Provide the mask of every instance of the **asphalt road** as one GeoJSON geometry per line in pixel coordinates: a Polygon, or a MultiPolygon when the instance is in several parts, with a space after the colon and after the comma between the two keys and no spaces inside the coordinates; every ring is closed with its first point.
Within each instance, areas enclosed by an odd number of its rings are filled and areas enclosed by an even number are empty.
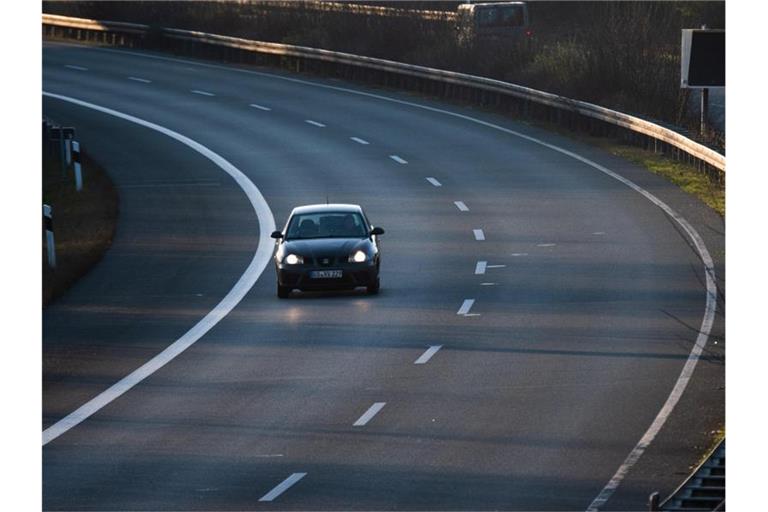
{"type": "MultiPolygon", "coordinates": [[[[273,268],[268,267],[238,306],[186,351],[86,420],[43,447],[43,501],[49,510],[471,509],[586,510],[644,434],[669,395],[695,341],[705,308],[704,272],[700,258],[679,226],[655,205],[620,182],[562,153],[464,118],[342,90],[348,88],[457,112],[526,134],[584,156],[628,178],[670,205],[698,230],[715,260],[719,287],[724,283],[724,221],[702,204],[656,176],[601,151],[497,115],[393,91],[372,90],[333,80],[212,68],[193,63],[74,46],[45,45],[43,90],[100,105],[167,127],[204,145],[238,167],[261,190],[280,228],[293,206],[327,201],[361,203],[374,224],[385,228],[381,295],[353,293],[298,294],[287,300],[276,299],[273,268]],[[366,424],[353,426],[374,403],[386,403],[366,424]],[[413,364],[431,346],[442,346],[425,364],[413,364]],[[468,316],[456,313],[473,298],[468,316]]],[[[231,177],[190,148],[152,130],[72,103],[45,97],[44,115],[76,128],[84,148],[109,171],[121,194],[120,215],[115,243],[101,263],[60,300],[44,310],[43,429],[48,428],[177,340],[225,296],[251,261],[259,241],[259,222],[247,198],[231,177]]],[[[684,476],[724,417],[723,306],[720,302],[712,335],[690,385],[664,427],[606,504],[605,509],[641,509],[652,490],[671,491],[684,476]]]]}

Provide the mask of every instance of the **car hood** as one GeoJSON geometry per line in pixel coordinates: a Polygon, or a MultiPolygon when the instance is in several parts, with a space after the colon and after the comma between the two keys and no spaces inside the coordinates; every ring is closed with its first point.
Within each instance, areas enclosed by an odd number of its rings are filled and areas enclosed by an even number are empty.
{"type": "Polygon", "coordinates": [[[316,238],[318,239],[296,240],[287,240],[284,244],[283,250],[286,254],[291,253],[305,257],[311,257],[315,258],[333,256],[346,256],[358,249],[363,249],[372,242],[366,238],[316,238]]]}

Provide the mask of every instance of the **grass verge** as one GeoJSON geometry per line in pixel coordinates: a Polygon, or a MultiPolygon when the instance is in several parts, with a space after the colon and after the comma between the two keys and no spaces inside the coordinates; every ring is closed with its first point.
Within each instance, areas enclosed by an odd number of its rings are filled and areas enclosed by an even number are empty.
{"type": "Polygon", "coordinates": [[[79,192],[75,190],[74,173],[71,169],[63,174],[58,156],[50,153],[43,148],[43,203],[52,206],[57,265],[55,269],[48,267],[44,230],[42,254],[43,290],[43,307],[60,296],[101,259],[104,253],[110,246],[114,235],[118,210],[118,196],[113,184],[100,165],[90,158],[85,152],[81,152],[83,179],[83,189],[79,192]]]}
{"type": "Polygon", "coordinates": [[[692,464],[690,469],[693,470],[697,468],[707,460],[709,456],[712,452],[718,445],[721,441],[725,439],[725,427],[726,426],[722,425],[715,430],[710,432],[709,444],[696,462],[692,464]]]}
{"type": "Polygon", "coordinates": [[[690,164],[676,161],[670,157],[635,146],[626,144],[611,138],[592,136],[584,133],[574,132],[555,124],[536,122],[539,127],[599,148],[643,167],[653,173],[662,176],[679,187],[684,191],[696,197],[717,212],[720,216],[725,217],[725,185],[717,183],[705,173],[700,171],[690,164]]]}
{"type": "Polygon", "coordinates": [[[714,182],[704,173],[699,171],[693,166],[682,162],[678,162],[662,155],[651,152],[638,147],[623,145],[612,141],[603,146],[611,153],[626,159],[644,167],[657,175],[663,176],[686,192],[698,198],[722,216],[725,217],[725,187],[714,182]]]}

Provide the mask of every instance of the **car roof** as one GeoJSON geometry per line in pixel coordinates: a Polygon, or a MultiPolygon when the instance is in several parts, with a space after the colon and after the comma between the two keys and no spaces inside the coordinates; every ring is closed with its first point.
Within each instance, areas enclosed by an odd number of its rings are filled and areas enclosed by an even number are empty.
{"type": "Polygon", "coordinates": [[[315,204],[313,205],[306,205],[295,207],[290,215],[311,213],[332,212],[357,212],[362,213],[362,209],[359,205],[351,204],[315,204]]]}

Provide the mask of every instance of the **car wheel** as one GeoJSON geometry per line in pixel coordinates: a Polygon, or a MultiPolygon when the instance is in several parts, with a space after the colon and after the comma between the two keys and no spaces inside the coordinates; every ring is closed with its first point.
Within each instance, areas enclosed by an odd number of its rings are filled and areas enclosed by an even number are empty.
{"type": "Polygon", "coordinates": [[[278,283],[277,288],[277,296],[282,299],[283,298],[287,298],[291,292],[291,288],[282,286],[281,287],[278,283]]]}
{"type": "Polygon", "coordinates": [[[380,279],[381,278],[377,277],[374,283],[367,286],[367,293],[373,295],[378,294],[380,289],[380,279]]]}

